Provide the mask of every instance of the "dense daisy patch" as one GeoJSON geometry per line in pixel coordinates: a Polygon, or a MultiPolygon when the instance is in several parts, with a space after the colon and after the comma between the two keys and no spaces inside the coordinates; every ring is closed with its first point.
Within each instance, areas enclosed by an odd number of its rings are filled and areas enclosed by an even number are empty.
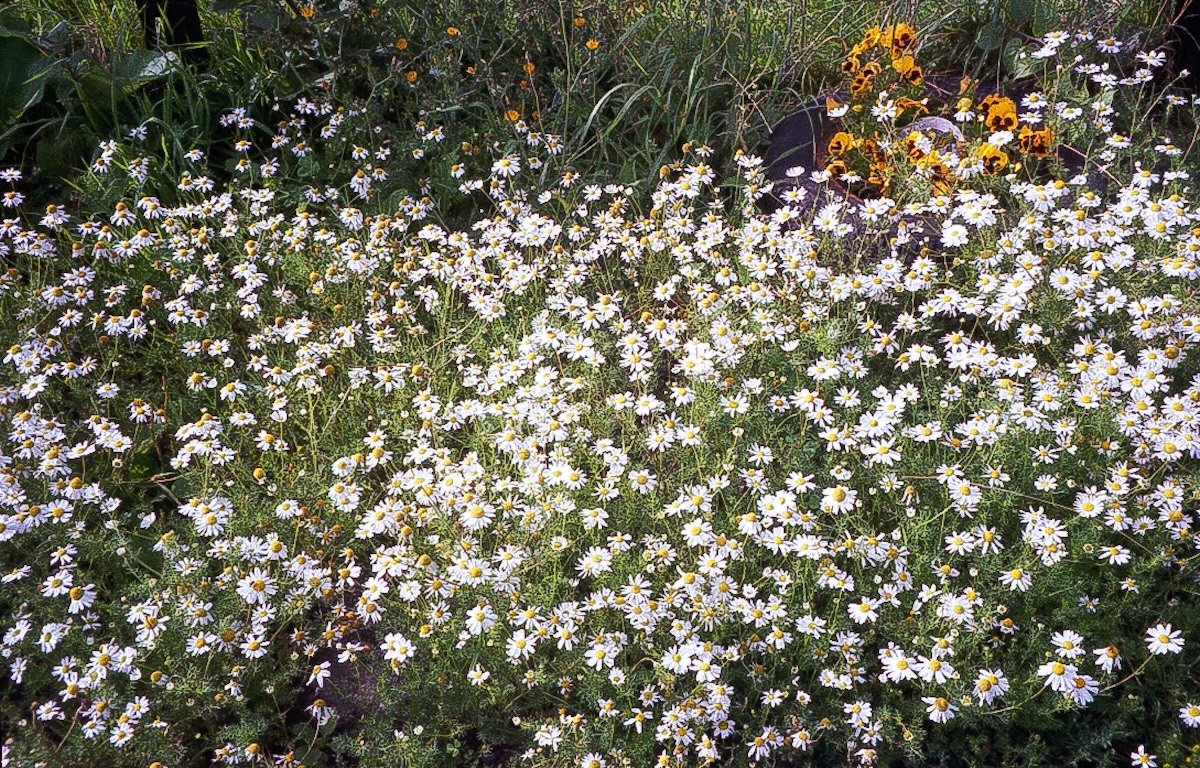
{"type": "MultiPolygon", "coordinates": [[[[14,765],[336,765],[339,753],[376,765],[444,764],[480,737],[508,750],[513,765],[663,766],[807,759],[861,765],[920,757],[941,739],[999,739],[1074,727],[1072,754],[1151,765],[1190,758],[1199,721],[1196,511],[1200,449],[1200,208],[1168,125],[1190,103],[1150,88],[1162,57],[1145,53],[1123,74],[1116,42],[1052,33],[1031,54],[1047,73],[1007,116],[1084,150],[1087,166],[1069,174],[1051,158],[984,170],[986,150],[1021,140],[987,110],[961,109],[954,119],[985,139],[971,151],[936,158],[947,183],[916,200],[834,195],[805,207],[806,185],[794,186],[771,215],[757,207],[772,190],[757,156],[732,158],[737,176],[721,180],[703,143],[688,144],[652,190],[595,180],[557,163],[562,140],[519,121],[493,152],[450,154],[454,129],[430,117],[401,139],[351,129],[362,113],[303,99],[273,128],[235,110],[221,121],[236,136],[227,182],[198,150],[185,174],[164,185],[145,128],[102,145],[85,184],[95,209],[27,208],[18,169],[6,170],[0,238],[0,537],[5,685],[6,759],[14,765]],[[387,172],[394,152],[442,158],[470,220],[447,221],[429,183],[405,190],[387,172]],[[335,185],[297,186],[293,174],[336,157],[354,165],[335,185]],[[1162,127],[1147,141],[1126,138],[1152,111],[1162,127]]],[[[794,170],[823,191],[836,185],[829,168],[794,170]]],[[[897,116],[884,107],[872,117],[886,135],[897,116]]]]}

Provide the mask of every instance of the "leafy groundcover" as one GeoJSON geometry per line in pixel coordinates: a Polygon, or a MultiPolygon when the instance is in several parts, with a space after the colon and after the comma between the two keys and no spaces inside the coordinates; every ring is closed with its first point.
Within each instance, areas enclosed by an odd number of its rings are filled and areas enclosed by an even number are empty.
{"type": "Polygon", "coordinates": [[[701,135],[682,148],[651,188],[594,179],[561,159],[562,138],[516,116],[492,145],[464,145],[432,111],[401,138],[372,130],[370,115],[331,101],[299,99],[268,126],[238,108],[224,114],[225,153],[187,152],[184,173],[165,178],[152,124],[102,144],[80,186],[85,206],[26,206],[20,169],[5,170],[0,231],[0,550],[5,766],[386,765],[674,766],[679,765],[1174,765],[1192,762],[1200,719],[1196,520],[1200,447],[1200,210],[1186,165],[1193,103],[1162,88],[1162,55],[1089,34],[1048,33],[1020,54],[1033,80],[1012,97],[967,86],[939,101],[924,91],[911,27],[870,29],[845,64],[851,92],[826,106],[844,128],[824,150],[828,165],[789,171],[797,183],[770,185],[760,159],[740,152],[719,179],[701,135]],[[390,176],[402,155],[437,165],[440,182],[390,176]],[[323,168],[338,169],[330,183],[299,183],[323,168]]]}

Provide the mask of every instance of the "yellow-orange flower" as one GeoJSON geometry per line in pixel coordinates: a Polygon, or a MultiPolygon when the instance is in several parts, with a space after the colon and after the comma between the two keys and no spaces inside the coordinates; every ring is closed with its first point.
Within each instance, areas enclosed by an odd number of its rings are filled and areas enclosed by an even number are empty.
{"type": "Polygon", "coordinates": [[[948,194],[951,189],[951,184],[949,180],[949,171],[943,163],[939,162],[931,165],[933,173],[932,181],[935,194],[942,195],[948,194]]]}
{"type": "Polygon", "coordinates": [[[1008,163],[1008,155],[1000,149],[990,144],[985,142],[978,147],[975,153],[977,157],[983,161],[984,171],[989,174],[995,174],[1004,168],[1008,163]]]}
{"type": "Polygon", "coordinates": [[[994,101],[987,110],[985,122],[989,129],[993,131],[1008,130],[1014,130],[1018,124],[1015,103],[1010,99],[1002,97],[994,101]]]}
{"type": "Polygon", "coordinates": [[[985,115],[989,112],[992,107],[1000,103],[1005,98],[996,93],[992,93],[984,97],[979,103],[977,108],[980,114],[985,115]]]}
{"type": "Polygon", "coordinates": [[[897,23],[892,32],[890,48],[894,56],[904,52],[915,46],[917,41],[915,29],[905,23],[897,23]]]}
{"type": "Polygon", "coordinates": [[[881,29],[877,44],[884,49],[890,49],[892,44],[892,36],[894,27],[890,25],[881,29]]]}
{"type": "MultiPolygon", "coordinates": [[[[904,144],[906,148],[906,154],[909,161],[917,163],[928,156],[926,152],[922,149],[919,140],[924,136],[918,131],[911,131],[904,139],[904,144]]],[[[936,156],[936,152],[930,154],[936,156]]]]}
{"type": "Polygon", "coordinates": [[[863,51],[869,50],[879,44],[881,35],[881,30],[879,26],[874,26],[866,30],[859,45],[862,47],[863,51]]]}
{"type": "Polygon", "coordinates": [[[860,97],[872,88],[872,76],[865,71],[860,71],[855,76],[851,83],[851,95],[856,98],[860,97]]]}
{"type": "Polygon", "coordinates": [[[905,54],[892,59],[891,67],[898,73],[904,81],[914,85],[919,85],[923,76],[923,72],[921,67],[917,65],[913,56],[909,54],[905,54]]]}
{"type": "Polygon", "coordinates": [[[901,97],[896,100],[895,105],[898,117],[908,110],[914,110],[921,113],[928,113],[929,110],[926,104],[920,101],[906,97],[901,97]]]}
{"type": "Polygon", "coordinates": [[[1048,127],[1033,131],[1029,126],[1023,126],[1019,134],[1019,144],[1022,152],[1035,157],[1043,158],[1049,155],[1054,136],[1053,130],[1048,127]]]}
{"type": "Polygon", "coordinates": [[[848,133],[843,131],[839,131],[830,139],[827,149],[829,154],[834,157],[841,157],[856,146],[856,142],[853,136],[848,133]]]}

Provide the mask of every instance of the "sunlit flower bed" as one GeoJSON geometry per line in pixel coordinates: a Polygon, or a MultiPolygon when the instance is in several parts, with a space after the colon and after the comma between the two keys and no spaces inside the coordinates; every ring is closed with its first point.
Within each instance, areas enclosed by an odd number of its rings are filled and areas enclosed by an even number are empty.
{"type": "MultiPolygon", "coordinates": [[[[373,765],[448,765],[475,741],[509,749],[512,765],[661,766],[819,759],[821,764],[919,763],[937,744],[999,741],[1052,722],[1079,756],[1151,766],[1190,760],[1200,715],[1195,519],[1200,451],[1200,216],[1175,143],[1146,126],[1190,105],[1149,85],[1162,58],[1149,53],[1119,74],[1116,42],[1054,34],[1035,51],[1044,89],[1011,106],[1019,124],[1080,146],[1107,182],[1099,190],[1050,162],[984,168],[988,150],[939,155],[948,193],[910,202],[848,198],[802,214],[802,188],[769,217],[755,208],[768,189],[761,160],[739,155],[740,177],[720,180],[697,140],[650,192],[587,180],[555,163],[560,140],[518,121],[511,141],[475,170],[432,116],[409,137],[342,138],[361,114],[305,99],[270,134],[237,111],[223,118],[240,154],[229,185],[215,185],[201,152],[173,187],[154,188],[154,149],[142,130],[103,145],[83,186],[97,208],[26,210],[18,170],[5,171],[0,280],[0,554],[7,765],[333,765],[339,752],[373,765]],[[392,152],[431,153],[478,211],[465,227],[443,220],[429,189],[396,189],[387,173],[392,152]],[[356,168],[331,185],[299,185],[297,173],[345,153],[356,168]],[[849,238],[848,216],[866,221],[868,236],[849,238]]],[[[972,126],[997,151],[1021,134],[972,126]]],[[[988,121],[989,107],[960,110],[958,124],[988,121]]]]}

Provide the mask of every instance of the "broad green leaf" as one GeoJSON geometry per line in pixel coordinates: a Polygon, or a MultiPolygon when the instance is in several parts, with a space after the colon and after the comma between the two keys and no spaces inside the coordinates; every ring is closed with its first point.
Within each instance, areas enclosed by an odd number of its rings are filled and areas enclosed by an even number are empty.
{"type": "Polygon", "coordinates": [[[32,41],[32,32],[27,21],[23,18],[16,5],[10,5],[0,9],[0,35],[20,37],[32,41]]]}
{"type": "Polygon", "coordinates": [[[1034,70],[1034,61],[1026,55],[1022,56],[1025,47],[1017,40],[1010,40],[1004,46],[1001,58],[1004,70],[1009,77],[1019,80],[1032,74],[1034,70]]]}
{"type": "Polygon", "coordinates": [[[1044,2],[1034,2],[1034,15],[1032,23],[1032,32],[1036,35],[1040,36],[1056,28],[1059,24],[1059,20],[1051,4],[1044,2]]]}
{"type": "Polygon", "coordinates": [[[66,48],[70,43],[73,31],[70,23],[66,21],[62,21],[42,36],[40,42],[53,51],[60,51],[66,48]]]}
{"type": "Polygon", "coordinates": [[[1033,21],[1035,13],[1035,7],[1036,3],[1032,0],[1009,0],[1008,7],[1008,13],[1011,20],[1015,25],[1023,26],[1033,21]]]}
{"type": "Polygon", "coordinates": [[[51,178],[60,178],[65,177],[82,166],[86,166],[89,147],[94,146],[94,142],[89,142],[88,137],[76,124],[66,123],[51,135],[46,135],[37,142],[35,153],[35,160],[38,167],[51,178]]]}
{"type": "Polygon", "coordinates": [[[76,79],[76,92],[79,98],[80,104],[88,114],[104,113],[110,110],[116,96],[116,82],[114,77],[107,71],[95,65],[89,65],[76,79]]]}
{"type": "Polygon", "coordinates": [[[124,56],[115,61],[113,67],[113,73],[116,80],[125,90],[129,90],[148,81],[162,77],[170,70],[172,55],[156,51],[137,51],[124,56]]]}
{"type": "Polygon", "coordinates": [[[191,475],[179,477],[172,482],[170,486],[170,491],[174,498],[184,502],[193,497],[200,495],[201,487],[196,478],[191,475]]]}
{"type": "Polygon", "coordinates": [[[976,36],[976,45],[983,51],[989,53],[1000,48],[1004,40],[1004,31],[1003,26],[998,22],[994,21],[982,26],[976,36]]]}
{"type": "Polygon", "coordinates": [[[19,116],[27,109],[42,100],[46,78],[56,65],[52,59],[27,40],[14,36],[0,37],[0,119],[8,120],[19,116]]]}
{"type": "Polygon", "coordinates": [[[161,469],[161,465],[154,440],[146,439],[132,451],[128,461],[128,472],[130,479],[137,481],[147,481],[161,469]]]}

